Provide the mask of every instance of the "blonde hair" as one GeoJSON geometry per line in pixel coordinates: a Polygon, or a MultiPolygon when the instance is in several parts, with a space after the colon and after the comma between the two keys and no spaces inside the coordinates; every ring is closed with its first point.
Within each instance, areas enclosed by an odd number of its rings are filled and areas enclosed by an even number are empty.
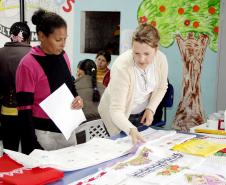
{"type": "Polygon", "coordinates": [[[135,32],[133,34],[132,41],[132,45],[134,41],[141,43],[145,43],[153,48],[157,48],[158,47],[160,38],[158,30],[153,26],[148,24],[142,24],[137,27],[135,32]]]}

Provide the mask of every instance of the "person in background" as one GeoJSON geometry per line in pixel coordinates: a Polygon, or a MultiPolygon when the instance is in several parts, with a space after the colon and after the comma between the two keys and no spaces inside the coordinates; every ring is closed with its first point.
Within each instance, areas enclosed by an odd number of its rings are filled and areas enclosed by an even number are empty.
{"type": "Polygon", "coordinates": [[[111,136],[117,134],[122,130],[127,134],[131,136],[133,144],[145,142],[145,140],[136,128],[143,125],[151,126],[156,109],[166,93],[167,85],[168,66],[166,57],[162,52],[158,50],[159,41],[160,39],[159,34],[156,28],[150,25],[145,24],[143,25],[139,25],[133,35],[132,40],[132,49],[129,50],[121,54],[116,60],[112,66],[111,71],[111,79],[108,86],[105,90],[100,102],[98,109],[101,117],[108,131],[111,136]]]}
{"type": "Polygon", "coordinates": [[[18,151],[19,147],[20,135],[20,129],[18,121],[18,116],[16,96],[15,78],[16,74],[16,70],[19,63],[22,58],[28,53],[31,48],[30,43],[30,29],[26,22],[15,22],[10,28],[10,36],[11,42],[6,42],[3,48],[0,48],[0,82],[1,86],[0,90],[1,102],[0,106],[1,110],[1,135],[3,143],[3,148],[11,150],[18,151]]]}
{"type": "Polygon", "coordinates": [[[77,73],[75,83],[76,88],[79,96],[84,100],[84,104],[83,109],[87,121],[95,120],[96,119],[100,119],[100,116],[97,109],[100,99],[100,98],[104,91],[105,87],[102,83],[98,82],[97,83],[96,77],[97,69],[96,65],[94,61],[89,59],[85,59],[85,60],[80,61],[77,67],[77,73]]]}
{"type": "Polygon", "coordinates": [[[38,149],[53,150],[69,146],[76,144],[75,134],[73,131],[70,138],[67,140],[53,122],[40,107],[39,104],[41,102],[62,85],[65,83],[75,98],[71,104],[72,109],[81,109],[83,106],[83,100],[78,95],[74,86],[70,69],[70,64],[69,59],[64,49],[67,36],[67,25],[64,19],[56,13],[46,11],[42,9],[38,9],[32,16],[32,22],[36,27],[37,34],[40,41],[40,45],[32,48],[30,52],[22,59],[17,69],[16,76],[16,89],[18,104],[18,113],[21,130],[21,138],[22,152],[28,154],[34,150],[32,149],[38,149]]]}
{"type": "Polygon", "coordinates": [[[97,67],[97,81],[104,84],[107,87],[110,80],[110,69],[108,67],[109,63],[110,65],[111,60],[111,56],[110,52],[103,50],[104,51],[100,51],[97,53],[95,62],[97,67]]]}

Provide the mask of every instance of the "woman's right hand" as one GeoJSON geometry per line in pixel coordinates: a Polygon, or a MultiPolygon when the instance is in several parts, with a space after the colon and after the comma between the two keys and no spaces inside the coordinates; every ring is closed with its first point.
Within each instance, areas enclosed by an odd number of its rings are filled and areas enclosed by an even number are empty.
{"type": "Polygon", "coordinates": [[[132,140],[133,145],[142,144],[140,143],[145,143],[146,142],[144,138],[137,129],[138,128],[131,128],[130,131],[130,133],[129,133],[132,139],[132,140]]]}
{"type": "Polygon", "coordinates": [[[76,96],[78,97],[75,97],[73,101],[71,106],[73,110],[74,109],[79,109],[83,108],[83,100],[80,96],[76,96]]]}

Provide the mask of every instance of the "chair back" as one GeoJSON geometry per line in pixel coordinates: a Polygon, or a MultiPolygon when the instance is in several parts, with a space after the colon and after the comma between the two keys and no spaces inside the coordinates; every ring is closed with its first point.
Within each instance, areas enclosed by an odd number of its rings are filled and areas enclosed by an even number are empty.
{"type": "Polygon", "coordinates": [[[163,105],[164,107],[168,107],[169,108],[173,106],[174,94],[174,89],[172,84],[168,82],[168,87],[165,95],[162,101],[163,101],[163,105]]]}
{"type": "Polygon", "coordinates": [[[166,109],[171,107],[173,106],[174,94],[174,89],[172,84],[168,82],[168,86],[167,90],[163,99],[156,110],[156,115],[161,115],[157,117],[162,117],[162,113],[164,115],[163,120],[162,118],[160,122],[160,120],[156,122],[153,122],[152,126],[157,127],[162,127],[166,124],[167,118],[167,116],[166,109]]]}
{"type": "Polygon", "coordinates": [[[93,138],[93,137],[108,138],[109,138],[109,135],[106,129],[102,120],[100,119],[96,119],[98,120],[94,120],[86,122],[79,126],[75,131],[76,133],[85,132],[85,136],[86,142],[93,138]]]}

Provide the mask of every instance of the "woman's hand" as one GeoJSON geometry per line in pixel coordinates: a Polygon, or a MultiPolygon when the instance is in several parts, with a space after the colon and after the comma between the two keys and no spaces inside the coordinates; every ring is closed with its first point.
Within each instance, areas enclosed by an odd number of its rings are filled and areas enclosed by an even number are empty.
{"type": "Polygon", "coordinates": [[[144,138],[139,132],[137,129],[138,128],[131,128],[130,131],[130,133],[129,133],[132,139],[133,146],[134,145],[136,145],[140,143],[145,143],[146,142],[144,138]]]}
{"type": "Polygon", "coordinates": [[[75,97],[75,98],[72,103],[71,108],[74,109],[79,109],[83,108],[83,99],[79,96],[75,97]]]}
{"type": "Polygon", "coordinates": [[[148,109],[146,109],[142,117],[141,122],[142,123],[146,126],[150,126],[152,124],[153,120],[153,118],[154,114],[152,110],[148,109]]]}

